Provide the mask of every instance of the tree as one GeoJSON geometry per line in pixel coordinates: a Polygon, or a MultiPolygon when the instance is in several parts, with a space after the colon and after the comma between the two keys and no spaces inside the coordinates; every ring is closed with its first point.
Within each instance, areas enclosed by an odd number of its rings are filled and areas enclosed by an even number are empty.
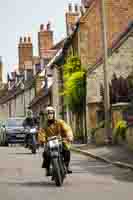
{"type": "Polygon", "coordinates": [[[76,132],[80,132],[80,136],[82,135],[83,137],[84,121],[82,121],[86,119],[83,119],[85,108],[86,89],[86,71],[81,65],[80,59],[76,56],[70,56],[67,60],[65,65],[64,66],[64,89],[63,93],[64,99],[65,104],[73,114],[75,116],[76,120],[76,132]]]}

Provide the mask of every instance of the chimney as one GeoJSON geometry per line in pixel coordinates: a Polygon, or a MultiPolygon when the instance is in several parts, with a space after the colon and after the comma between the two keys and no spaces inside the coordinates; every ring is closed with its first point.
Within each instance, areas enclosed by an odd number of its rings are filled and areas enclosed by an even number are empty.
{"type": "Polygon", "coordinates": [[[79,12],[78,6],[79,5],[75,4],[73,9],[72,4],[69,4],[68,7],[68,12],[66,14],[66,27],[67,35],[70,35],[72,32],[75,26],[75,25],[79,18],[80,13],[79,12]]]}
{"type": "Polygon", "coordinates": [[[21,36],[20,38],[20,42],[21,44],[23,40],[21,36]]]}
{"type": "Polygon", "coordinates": [[[47,27],[47,31],[50,31],[51,30],[51,26],[50,22],[48,22],[47,27]]]}
{"type": "Polygon", "coordinates": [[[42,23],[40,26],[40,31],[43,31],[44,29],[44,25],[42,23]]]}
{"type": "Polygon", "coordinates": [[[45,55],[45,51],[51,49],[53,45],[53,31],[51,29],[51,25],[49,21],[46,26],[46,30],[44,30],[44,25],[41,25],[40,27],[40,31],[38,33],[38,44],[39,54],[40,58],[43,58],[45,55]]]}
{"type": "Polygon", "coordinates": [[[31,37],[28,37],[28,43],[31,43],[31,37]]]}
{"type": "Polygon", "coordinates": [[[24,37],[24,43],[26,43],[27,39],[28,38],[24,37]]]}
{"type": "Polygon", "coordinates": [[[72,4],[70,2],[68,5],[68,10],[70,14],[72,11],[72,4]]]}
{"type": "Polygon", "coordinates": [[[75,4],[75,13],[78,13],[79,11],[79,9],[78,4],[75,4]]]}
{"type": "Polygon", "coordinates": [[[23,37],[25,38],[20,37],[19,43],[18,46],[18,50],[19,66],[19,72],[23,72],[25,67],[25,63],[27,62],[32,63],[33,59],[33,46],[31,41],[31,37],[23,37]]]}

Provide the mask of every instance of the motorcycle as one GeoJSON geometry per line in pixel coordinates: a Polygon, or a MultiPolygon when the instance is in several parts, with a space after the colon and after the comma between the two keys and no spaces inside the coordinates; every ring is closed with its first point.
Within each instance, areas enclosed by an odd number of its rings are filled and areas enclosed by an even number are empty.
{"type": "Polygon", "coordinates": [[[51,170],[50,170],[51,172],[52,180],[55,181],[56,186],[62,186],[65,176],[66,178],[66,174],[67,174],[65,165],[63,157],[63,142],[61,138],[56,136],[52,136],[54,137],[50,137],[47,139],[47,143],[46,146],[47,152],[50,158],[50,162],[51,170]]]}
{"type": "Polygon", "coordinates": [[[26,136],[27,137],[26,146],[30,149],[33,154],[36,154],[36,151],[38,147],[37,142],[36,136],[37,134],[37,128],[36,127],[30,128],[27,127],[25,130],[26,136]]]}

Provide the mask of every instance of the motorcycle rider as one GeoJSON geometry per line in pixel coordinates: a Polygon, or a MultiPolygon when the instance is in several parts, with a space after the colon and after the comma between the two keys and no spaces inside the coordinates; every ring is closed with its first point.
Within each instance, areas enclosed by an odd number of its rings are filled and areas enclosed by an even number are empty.
{"type": "MultiPolygon", "coordinates": [[[[26,127],[33,128],[34,126],[38,126],[39,122],[38,121],[34,116],[33,118],[33,113],[31,109],[28,109],[26,118],[25,119],[23,123],[23,127],[26,128],[26,127]]],[[[28,139],[29,135],[28,132],[25,136],[25,147],[29,146],[28,145],[28,139]]]]}
{"type": "MultiPolygon", "coordinates": [[[[46,109],[46,121],[44,122],[45,124],[44,133],[45,137],[45,141],[47,141],[47,138],[51,136],[60,136],[62,137],[64,142],[63,143],[63,154],[65,165],[66,165],[67,173],[71,173],[73,172],[69,169],[70,157],[71,157],[70,153],[70,149],[67,147],[72,143],[73,139],[73,135],[71,127],[63,120],[57,119],[55,117],[55,109],[53,107],[49,106],[46,109]]],[[[43,159],[42,168],[46,168],[46,176],[49,176],[50,174],[50,159],[46,150],[45,148],[43,154],[43,159]]]]}

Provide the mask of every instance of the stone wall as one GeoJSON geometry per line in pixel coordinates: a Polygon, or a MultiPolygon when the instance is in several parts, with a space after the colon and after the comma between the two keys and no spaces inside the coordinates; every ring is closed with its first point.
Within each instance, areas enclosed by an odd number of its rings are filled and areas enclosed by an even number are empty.
{"type": "Polygon", "coordinates": [[[22,93],[18,95],[14,98],[10,100],[5,104],[1,104],[0,107],[0,118],[5,118],[3,119],[10,117],[24,117],[26,113],[25,112],[31,101],[34,98],[35,94],[35,90],[33,87],[32,89],[26,90],[24,94],[22,91],[22,93]]]}
{"type": "MultiPolygon", "coordinates": [[[[114,73],[119,77],[121,76],[125,78],[132,72],[133,72],[133,38],[131,35],[121,46],[117,51],[118,52],[114,52],[112,56],[108,59],[108,68],[107,70],[108,74],[108,78],[109,82],[110,82],[114,73]]],[[[88,72],[87,83],[87,104],[97,102],[101,103],[100,102],[102,101],[102,97],[100,94],[100,85],[103,84],[103,65],[99,65],[90,75],[88,72]]]]}
{"type": "MultiPolygon", "coordinates": [[[[133,71],[133,37],[129,37],[122,45],[116,53],[112,53],[114,54],[108,59],[108,70],[107,68],[108,75],[108,79],[110,82],[112,78],[114,73],[119,77],[121,76],[125,78],[133,71]]],[[[87,81],[87,102],[92,102],[93,99],[99,101],[99,102],[101,101],[100,90],[100,86],[101,82],[103,85],[103,65],[99,65],[91,74],[88,74],[87,81]]]]}
{"type": "Polygon", "coordinates": [[[4,104],[0,105],[0,120],[6,120],[8,117],[8,104],[4,104]]]}

